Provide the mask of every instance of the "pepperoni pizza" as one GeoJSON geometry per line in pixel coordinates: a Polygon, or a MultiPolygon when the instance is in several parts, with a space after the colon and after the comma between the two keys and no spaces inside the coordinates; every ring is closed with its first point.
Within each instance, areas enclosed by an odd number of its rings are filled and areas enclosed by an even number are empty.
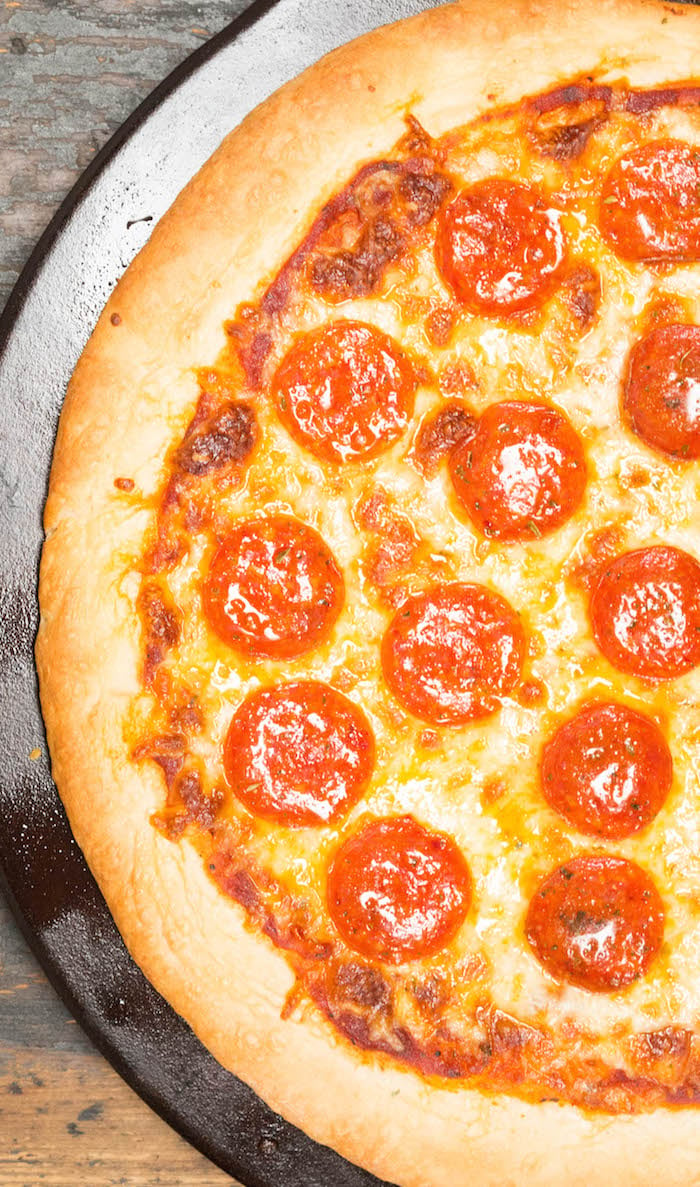
{"type": "Polygon", "coordinates": [[[72,380],[59,429],[46,516],[37,658],[54,771],[74,829],[135,959],[219,1058],[313,1136],[403,1187],[666,1183],[682,1187],[700,1182],[700,510],[700,17],[696,9],[644,0],[459,2],[377,32],[331,55],[251,114],[185,191],[112,295],[72,380]]]}

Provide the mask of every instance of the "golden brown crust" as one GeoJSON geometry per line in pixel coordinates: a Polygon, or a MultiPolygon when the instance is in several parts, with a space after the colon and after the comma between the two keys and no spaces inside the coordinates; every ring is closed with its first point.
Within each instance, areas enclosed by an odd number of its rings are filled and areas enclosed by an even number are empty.
{"type": "Polygon", "coordinates": [[[284,1021],[280,1015],[293,978],[282,956],[245,926],[242,912],[215,889],[193,847],[168,843],[148,821],[163,796],[156,772],[131,763],[123,723],[139,688],[140,637],[134,605],[140,582],[133,568],[148,528],[168,446],[183,433],[197,396],[194,368],[218,356],[224,320],[276,270],[305,232],[316,209],[358,166],[398,140],[409,108],[434,135],[473,118],[496,103],[507,103],[583,73],[644,86],[700,76],[700,11],[652,2],[520,0],[508,5],[466,0],[383,29],[330,55],[251,113],[185,190],[112,295],[71,381],[57,441],[47,509],[37,660],[54,775],[79,842],[136,961],[214,1053],[295,1124],[378,1174],[408,1187],[514,1184],[601,1183],[621,1177],[633,1187],[647,1187],[658,1179],[679,1187],[696,1181],[700,1134],[693,1110],[610,1119],[550,1103],[534,1105],[421,1082],[418,1076],[357,1055],[312,1007],[284,1021]],[[134,479],[132,494],[114,489],[115,475],[134,479]]]}

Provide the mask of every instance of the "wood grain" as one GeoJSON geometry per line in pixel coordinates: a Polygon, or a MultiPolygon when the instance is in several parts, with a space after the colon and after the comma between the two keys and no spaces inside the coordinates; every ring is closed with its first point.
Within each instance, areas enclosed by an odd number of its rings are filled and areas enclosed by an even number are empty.
{"type": "Polygon", "coordinates": [[[0,898],[0,1184],[4,1187],[66,1187],[73,1184],[88,1184],[92,1187],[155,1187],[221,1187],[234,1181],[192,1148],[146,1106],[93,1047],[57,997],[30,954],[4,903],[0,898]]]}
{"type": "Polygon", "coordinates": [[[35,242],[63,197],[100,147],[140,102],[185,56],[246,8],[249,0],[209,0],[204,4],[183,0],[7,0],[0,0],[0,308],[4,305],[17,274],[35,242]]]}
{"type": "MultiPolygon", "coordinates": [[[[173,0],[0,0],[0,309],[4,304],[24,262],[58,205],[98,149],[153,87],[196,47],[246,8],[248,0],[207,0],[207,4],[173,0]]],[[[127,1086],[92,1046],[47,983],[0,897],[0,1187],[68,1187],[78,1183],[98,1187],[222,1187],[233,1182],[172,1131],[127,1086]]]]}

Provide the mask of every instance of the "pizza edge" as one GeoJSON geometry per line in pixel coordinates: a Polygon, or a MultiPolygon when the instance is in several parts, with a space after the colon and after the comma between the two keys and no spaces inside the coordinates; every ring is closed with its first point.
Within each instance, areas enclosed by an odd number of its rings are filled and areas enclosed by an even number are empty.
{"type": "Polygon", "coordinates": [[[414,1187],[468,1182],[491,1186],[526,1174],[531,1185],[601,1183],[624,1168],[626,1183],[646,1187],[662,1174],[669,1185],[691,1182],[700,1150],[694,1110],[622,1117],[598,1116],[548,1102],[537,1105],[430,1082],[352,1049],[311,1005],[283,1021],[280,1015],[294,978],[283,956],[247,926],[241,909],[218,892],[193,847],[167,842],[148,821],[163,796],[157,773],[131,763],[123,735],[123,718],[139,688],[140,643],[129,571],[153,515],[167,445],[184,429],[196,399],[194,368],[215,358],[223,343],[222,322],[276,270],[305,232],[318,208],[361,162],[385,152],[401,136],[409,109],[436,135],[486,110],[591,71],[646,86],[700,74],[700,49],[694,54],[689,22],[700,22],[700,11],[643,0],[572,1],[563,10],[551,0],[521,0],[497,10],[486,0],[466,0],[376,31],[332,53],[271,97],[235,130],[177,199],[112,295],[71,381],[58,433],[45,518],[47,539],[42,558],[37,663],[53,772],[75,834],[135,961],[221,1062],[246,1080],[270,1105],[318,1140],[383,1177],[414,1187]],[[113,486],[118,476],[132,477],[137,487],[128,499],[113,486]],[[635,59],[619,51],[632,42],[644,48],[635,59]]]}

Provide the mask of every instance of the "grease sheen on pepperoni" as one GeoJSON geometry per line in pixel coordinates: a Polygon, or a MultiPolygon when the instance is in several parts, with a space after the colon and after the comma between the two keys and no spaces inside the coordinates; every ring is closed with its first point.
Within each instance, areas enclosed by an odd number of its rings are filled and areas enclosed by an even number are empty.
{"type": "Polygon", "coordinates": [[[284,514],[239,522],[220,545],[213,557],[203,587],[203,607],[210,625],[224,642],[244,655],[281,659],[292,658],[314,648],[328,635],[342,608],[344,599],[344,580],[332,553],[318,532],[300,521],[284,514]]]}
{"type": "Polygon", "coordinates": [[[362,710],[327,684],[314,681],[300,681],[255,691],[242,703],[232,719],[224,745],[224,768],[229,788],[252,813],[286,826],[311,826],[329,823],[344,815],[360,798],[370,782],[374,764],[375,748],[373,732],[362,710]]]}
{"type": "Polygon", "coordinates": [[[383,639],[382,662],[385,678],[394,695],[411,713],[432,724],[458,725],[491,715],[498,709],[502,698],[513,690],[520,678],[525,652],[525,636],[517,614],[504,598],[481,585],[456,583],[436,586],[408,598],[397,611],[383,639]]]}
{"type": "Polygon", "coordinates": [[[663,942],[665,916],[662,901],[651,877],[634,862],[611,856],[586,855],[575,858],[558,868],[545,879],[534,894],[527,913],[525,927],[527,939],[544,967],[555,977],[592,992],[610,992],[624,988],[647,973],[663,942]]]}
{"type": "Polygon", "coordinates": [[[378,329],[360,322],[346,321],[333,323],[307,333],[294,344],[281,363],[274,377],[272,390],[279,416],[291,435],[316,456],[335,462],[346,462],[374,456],[389,446],[405,429],[412,415],[416,382],[414,370],[398,343],[378,329]]]}
{"type": "Polygon", "coordinates": [[[684,142],[670,139],[651,142],[620,157],[613,166],[603,185],[600,209],[600,228],[604,237],[621,258],[641,262],[668,261],[682,262],[700,259],[700,150],[684,142]]]}
{"type": "Polygon", "coordinates": [[[651,719],[622,704],[605,702],[584,706],[573,718],[562,725],[544,747],[541,763],[541,782],[544,795],[549,804],[582,833],[621,840],[647,826],[663,806],[671,787],[673,768],[671,753],[661,730],[651,719]]]}
{"type": "Polygon", "coordinates": [[[450,457],[449,470],[457,496],[473,523],[483,535],[511,541],[535,538],[557,529],[574,513],[583,498],[586,482],[586,465],[581,441],[565,416],[551,406],[514,401],[499,403],[486,408],[479,421],[475,435],[459,445],[450,457]]]}
{"type": "Polygon", "coordinates": [[[550,296],[556,286],[565,257],[564,240],[556,212],[549,208],[542,194],[532,186],[501,179],[488,179],[463,190],[442,213],[436,245],[436,255],[440,271],[463,305],[474,312],[498,316],[539,306],[550,296]]]}
{"type": "Polygon", "coordinates": [[[700,663],[700,564],[686,552],[670,546],[653,546],[623,554],[604,570],[593,592],[590,604],[590,615],[595,639],[604,656],[620,671],[651,679],[666,680],[682,675],[700,663]]]}
{"type": "Polygon", "coordinates": [[[654,330],[638,342],[631,354],[624,392],[624,408],[634,431],[648,446],[674,457],[692,459],[700,457],[700,327],[689,324],[672,324],[654,330]]]}
{"type": "Polygon", "coordinates": [[[430,830],[409,816],[374,820],[349,837],[336,853],[328,874],[327,899],[330,916],[337,930],[348,945],[365,956],[395,964],[432,955],[447,945],[464,921],[471,901],[472,881],[467,862],[453,840],[447,835],[430,830]]]}

